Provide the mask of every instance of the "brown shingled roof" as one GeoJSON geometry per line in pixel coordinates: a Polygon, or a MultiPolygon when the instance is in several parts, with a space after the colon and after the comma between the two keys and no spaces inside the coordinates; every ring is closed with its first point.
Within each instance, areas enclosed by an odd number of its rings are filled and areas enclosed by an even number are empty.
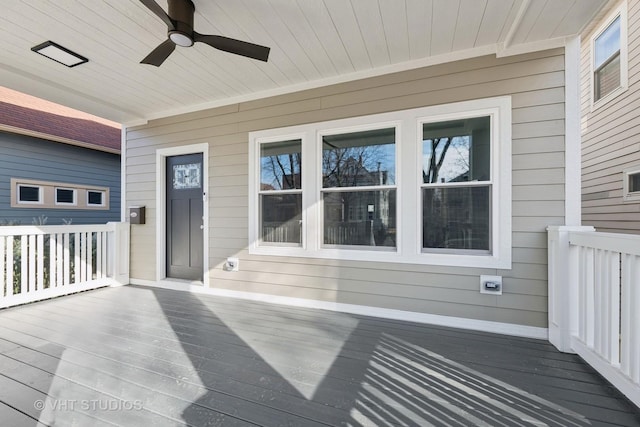
{"type": "Polygon", "coordinates": [[[23,130],[27,134],[39,136],[60,142],[78,145],[99,150],[119,153],[121,142],[121,132],[119,128],[110,126],[90,120],[65,116],[0,101],[0,129],[9,130],[14,127],[16,131],[23,130]]]}

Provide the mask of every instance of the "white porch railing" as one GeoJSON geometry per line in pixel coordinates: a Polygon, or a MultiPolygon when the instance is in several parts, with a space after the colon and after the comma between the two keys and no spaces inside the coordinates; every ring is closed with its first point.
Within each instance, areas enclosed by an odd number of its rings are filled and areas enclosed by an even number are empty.
{"type": "Polygon", "coordinates": [[[25,226],[10,226],[0,227],[0,308],[31,302],[109,285],[128,283],[129,259],[129,223],[109,223],[104,225],[25,226]]]}
{"type": "Polygon", "coordinates": [[[640,236],[597,232],[591,227],[549,227],[549,341],[562,351],[577,353],[638,406],[640,406],[640,236]]]}

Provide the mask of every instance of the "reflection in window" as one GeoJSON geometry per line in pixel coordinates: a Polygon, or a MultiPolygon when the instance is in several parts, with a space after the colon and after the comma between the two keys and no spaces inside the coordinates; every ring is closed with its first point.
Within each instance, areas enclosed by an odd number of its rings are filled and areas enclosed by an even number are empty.
{"type": "Polygon", "coordinates": [[[632,174],[629,174],[629,192],[640,192],[640,172],[632,174]]]}
{"type": "Polygon", "coordinates": [[[422,182],[422,246],[424,251],[448,249],[457,250],[473,250],[490,251],[491,197],[491,150],[490,117],[476,117],[465,119],[423,124],[423,134],[422,151],[423,159],[422,182]]]}
{"type": "Polygon", "coordinates": [[[261,237],[262,243],[283,244],[301,246],[302,208],[301,140],[284,141],[260,144],[260,187],[261,237]]]}
{"type": "Polygon", "coordinates": [[[18,185],[18,198],[19,202],[33,203],[37,203],[41,202],[41,188],[37,186],[18,185]]]}
{"type": "Polygon", "coordinates": [[[261,205],[261,215],[262,241],[269,243],[290,243],[301,244],[302,204],[302,194],[262,194],[260,199],[261,205]]]}
{"type": "Polygon", "coordinates": [[[326,245],[345,246],[396,247],[396,229],[395,150],[396,128],[388,128],[323,136],[322,174],[323,184],[324,238],[322,242],[326,245]]]}
{"type": "Polygon", "coordinates": [[[620,51],[621,42],[620,23],[621,19],[619,15],[596,39],[594,43],[594,100],[596,101],[617,89],[621,84],[620,51]]]}
{"type": "Polygon", "coordinates": [[[423,213],[423,248],[440,249],[449,249],[490,250],[490,186],[484,186],[462,187],[452,186],[450,187],[424,188],[422,193],[423,213]]]}
{"type": "Polygon", "coordinates": [[[265,191],[272,190],[302,189],[301,176],[301,140],[293,140],[291,141],[278,142],[261,145],[261,190],[265,191]]]}
{"type": "Polygon", "coordinates": [[[324,219],[324,243],[328,245],[348,245],[386,247],[394,248],[396,244],[396,211],[395,207],[396,189],[387,189],[375,191],[348,191],[323,193],[324,219]]]}
{"type": "Polygon", "coordinates": [[[88,205],[97,206],[103,206],[104,204],[104,197],[105,193],[102,191],[96,191],[88,190],[87,193],[87,203],[88,205]]]}
{"type": "Polygon", "coordinates": [[[323,135],[323,154],[322,163],[324,188],[341,187],[349,187],[391,185],[395,185],[395,128],[384,129],[335,135],[323,135]]]}
{"type": "Polygon", "coordinates": [[[76,204],[76,192],[74,189],[56,188],[55,191],[55,204],[76,204]]]}

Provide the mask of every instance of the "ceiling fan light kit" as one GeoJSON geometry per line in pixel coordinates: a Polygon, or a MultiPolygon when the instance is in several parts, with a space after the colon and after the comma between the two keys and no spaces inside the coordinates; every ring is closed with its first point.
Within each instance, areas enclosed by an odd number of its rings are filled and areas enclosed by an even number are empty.
{"type": "Polygon", "coordinates": [[[160,66],[175,49],[176,45],[183,47],[190,47],[196,42],[204,43],[219,50],[266,62],[271,48],[217,35],[205,35],[197,33],[193,28],[195,7],[191,0],[168,0],[168,14],[153,0],[139,0],[143,4],[166,24],[168,29],[168,38],[143,59],[141,63],[160,66]]]}

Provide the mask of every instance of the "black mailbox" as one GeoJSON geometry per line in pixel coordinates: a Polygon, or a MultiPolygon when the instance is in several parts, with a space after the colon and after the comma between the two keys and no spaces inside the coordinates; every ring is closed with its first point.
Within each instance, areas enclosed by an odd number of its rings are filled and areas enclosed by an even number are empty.
{"type": "Polygon", "coordinates": [[[129,219],[131,224],[145,224],[145,207],[143,206],[132,206],[130,207],[129,208],[129,219]]]}

